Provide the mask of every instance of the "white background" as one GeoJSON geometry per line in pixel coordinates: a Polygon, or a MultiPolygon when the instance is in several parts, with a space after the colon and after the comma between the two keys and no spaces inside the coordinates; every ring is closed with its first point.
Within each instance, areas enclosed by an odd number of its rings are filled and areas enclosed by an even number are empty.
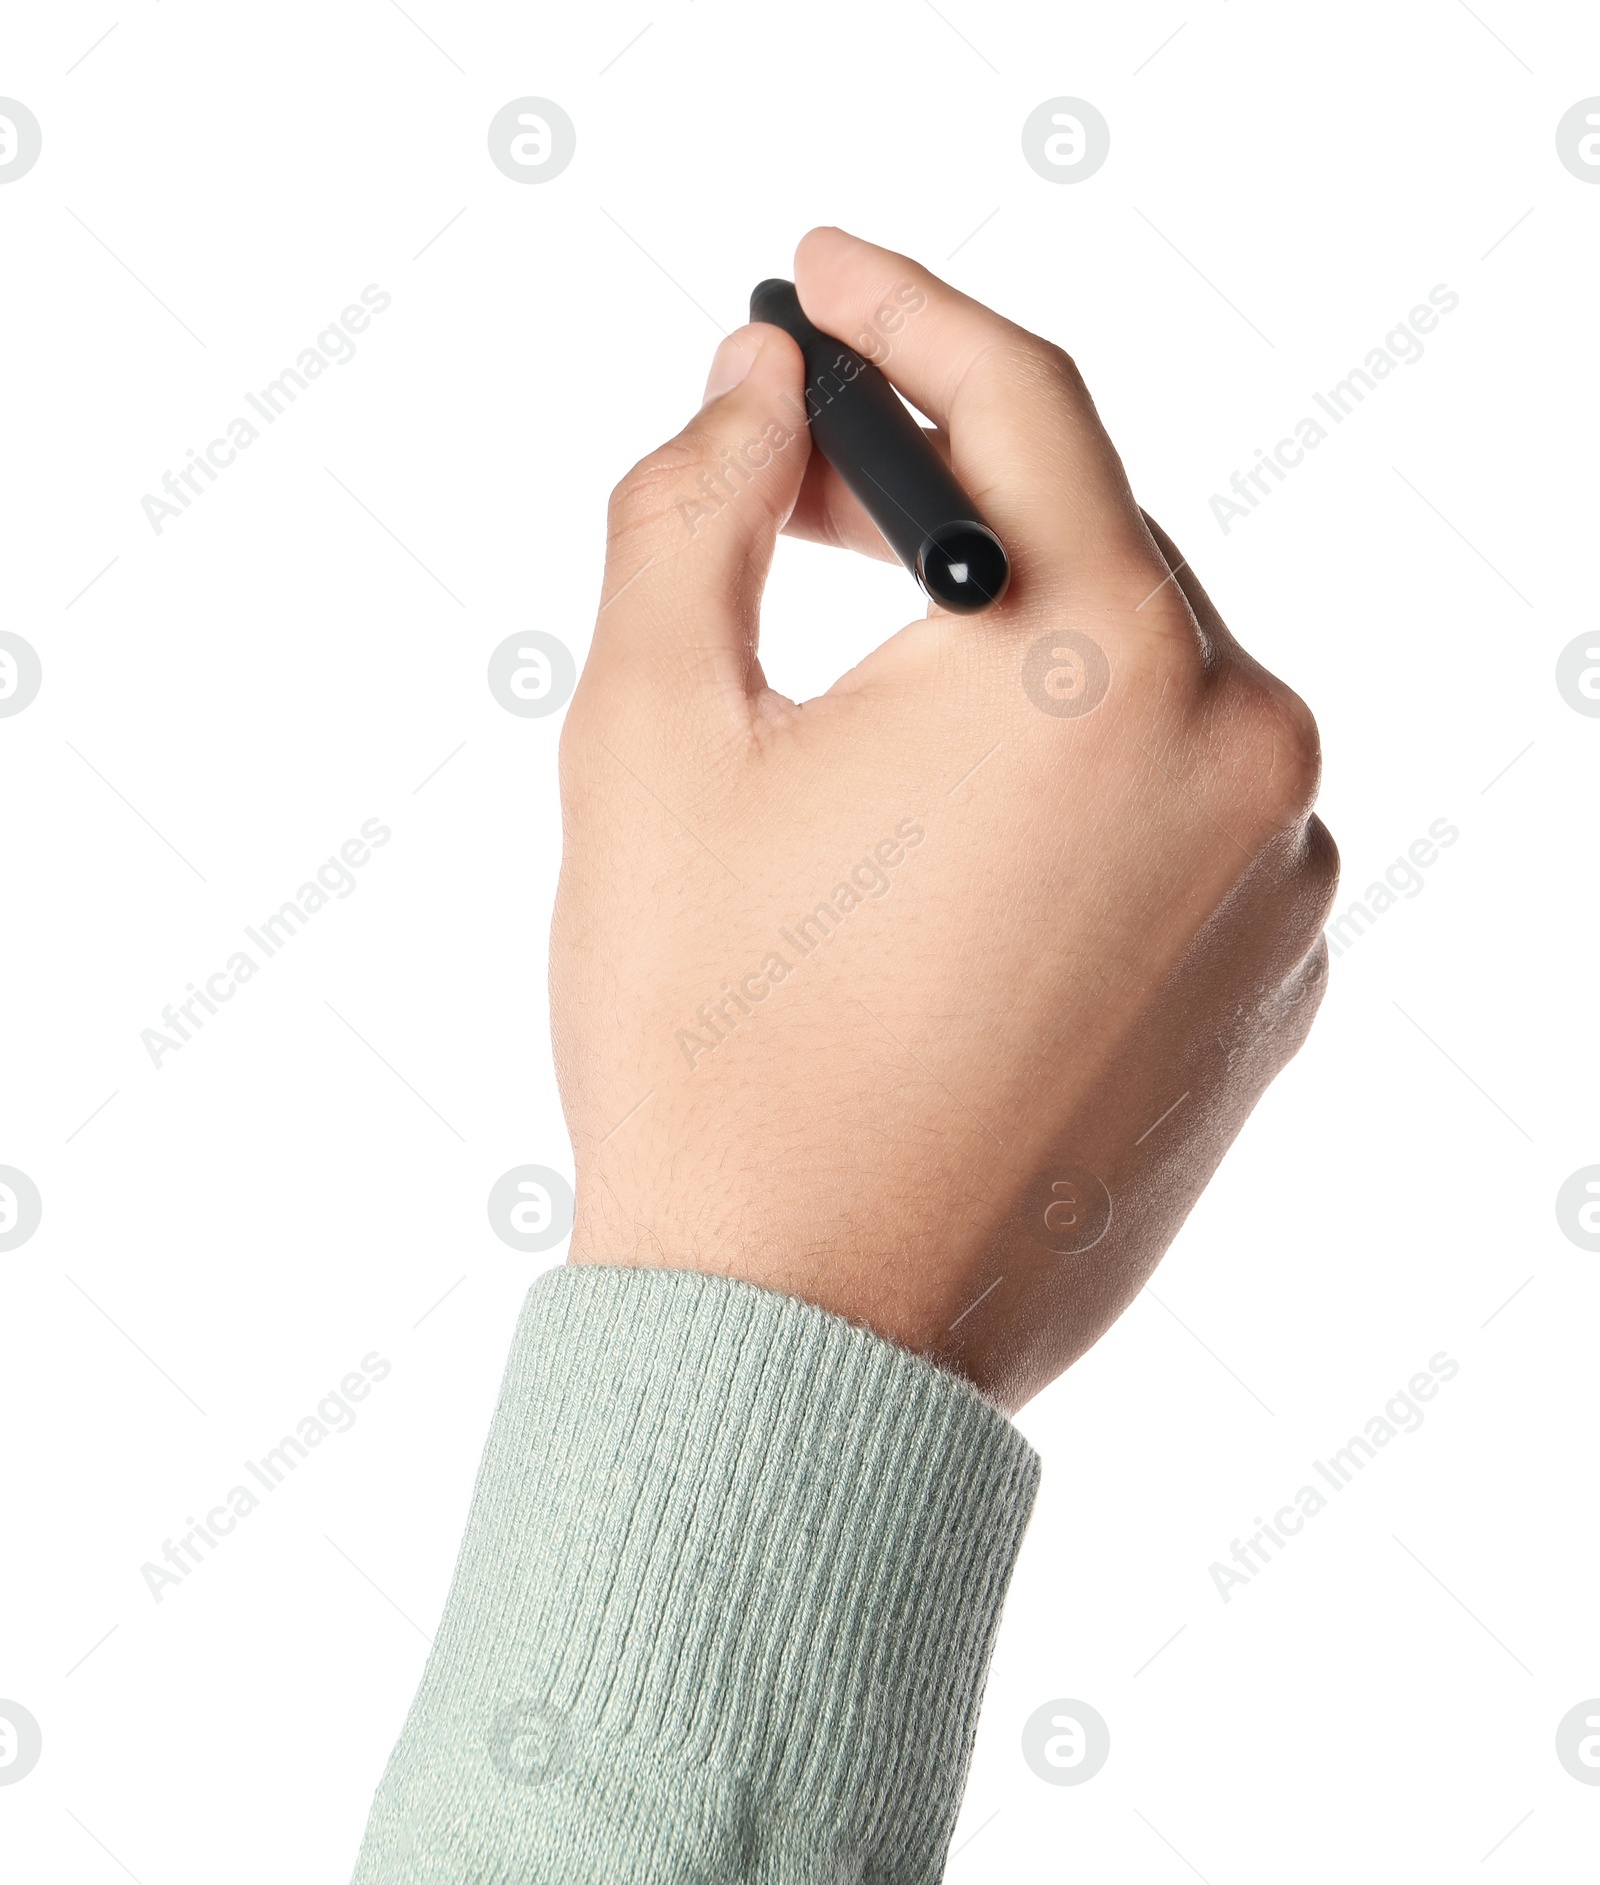
{"type": "MultiPolygon", "coordinates": [[[[512,1164],[571,1167],[548,1057],[543,952],[558,857],[554,719],[514,719],[484,684],[489,651],[528,626],[587,647],[610,484],[692,411],[714,342],[811,223],[835,222],[915,255],[1077,356],[1146,505],[1181,544],[1238,634],[1317,709],[1347,903],[1442,817],[1461,837],[1339,961],[1312,1042],[1260,1106],[1146,1297],[1021,1419],[1047,1470],[1002,1630],[950,1880],[1577,1879],[1593,1868],[1600,1797],[1557,1764],[1556,1721],[1600,1689],[1594,1509],[1596,1257],[1562,1236],[1553,1200],[1567,1174],[1596,1161],[1595,787],[1600,728],[1557,694],[1556,654],[1594,624],[1595,228],[1600,196],[1556,161],[1556,120],[1600,85],[1600,17],[1572,8],[1433,0],[1288,7],[1247,0],[1085,6],[687,3],[562,9],[372,0],[250,8],[100,0],[10,13],[0,81],[44,126],[38,167],[0,193],[5,377],[0,624],[39,649],[44,689],[0,730],[6,1000],[0,1155],[40,1187],[42,1228],[0,1261],[4,1514],[0,1690],[43,1724],[39,1767],[0,1795],[0,1870],[21,1882],[343,1881],[441,1607],[517,1304],[536,1267],[491,1234],[485,1195],[512,1164]],[[158,1606],[139,1570],[374,1349],[393,1369],[340,1433],[158,1606]],[[394,833],[337,901],[158,1072],[139,1037],[371,817],[394,833]],[[1208,1571],[1440,1350],[1461,1372],[1281,1557],[1224,1605],[1208,1571]],[[139,504],[372,283],[394,298],[358,346],[158,537],[139,504]],[[1460,307],[1267,501],[1224,536],[1208,503],[1441,282],[1460,307]],[[488,119],[524,93],[557,99],[577,123],[577,159],[547,186],[519,187],[487,160],[488,119]],[[1111,1760],[1089,1785],[1049,1787],[1021,1760],[1021,1722],[1057,1697],[1089,1701],[1110,1723],[1111,1760]],[[1022,120],[1059,93],[1091,99],[1111,124],[1110,161],[1066,188],[1023,163],[1022,120]]],[[[768,599],[764,659],[775,687],[809,696],[917,610],[905,574],[783,544],[768,599]]]]}

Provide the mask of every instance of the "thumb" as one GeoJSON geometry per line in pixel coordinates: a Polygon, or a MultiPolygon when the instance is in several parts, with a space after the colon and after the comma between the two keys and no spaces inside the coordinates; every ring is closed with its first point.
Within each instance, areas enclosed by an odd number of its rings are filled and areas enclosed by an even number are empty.
{"type": "Polygon", "coordinates": [[[809,452],[800,350],[789,336],[767,324],[750,324],[731,333],[716,350],[703,407],[683,431],[633,467],[611,495],[603,592],[585,681],[590,691],[646,690],[651,701],[693,693],[741,702],[761,685],[757,656],[759,605],[778,532],[795,505],[809,452]]]}

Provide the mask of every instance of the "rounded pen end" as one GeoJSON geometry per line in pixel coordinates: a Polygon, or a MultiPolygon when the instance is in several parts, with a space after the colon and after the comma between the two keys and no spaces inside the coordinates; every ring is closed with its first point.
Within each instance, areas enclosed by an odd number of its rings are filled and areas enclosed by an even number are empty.
{"type": "Polygon", "coordinates": [[[968,519],[941,525],[925,539],[918,553],[914,574],[924,591],[943,608],[960,613],[974,613],[1000,600],[1010,579],[1009,560],[997,536],[986,525],[968,519]]]}

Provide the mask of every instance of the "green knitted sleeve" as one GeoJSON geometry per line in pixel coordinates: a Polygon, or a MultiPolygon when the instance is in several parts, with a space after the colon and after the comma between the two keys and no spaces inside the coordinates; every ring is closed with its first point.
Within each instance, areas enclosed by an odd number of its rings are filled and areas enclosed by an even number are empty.
{"type": "Polygon", "coordinates": [[[580,1266],[551,1270],[532,1285],[519,1324],[436,1645],[373,1806],[354,1885],[919,1885],[939,1879],[961,1793],[999,1611],[1037,1486],[1038,1458],[1012,1425],[965,1383],[886,1341],[804,1303],[739,1282],[689,1272],[580,1266]]]}

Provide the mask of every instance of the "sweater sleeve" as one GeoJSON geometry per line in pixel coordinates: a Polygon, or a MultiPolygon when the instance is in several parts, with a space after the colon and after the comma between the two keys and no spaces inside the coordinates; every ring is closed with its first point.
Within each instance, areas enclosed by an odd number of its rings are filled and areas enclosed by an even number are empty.
{"type": "Polygon", "coordinates": [[[541,1275],[527,1295],[486,1449],[454,1580],[419,1692],[377,1792],[353,1885],[917,1885],[938,1880],[959,1804],[999,1611],[1037,1486],[1038,1458],[1012,1425],[968,1385],[904,1350],[807,1304],[740,1282],[683,1271],[572,1266],[541,1275]]]}

